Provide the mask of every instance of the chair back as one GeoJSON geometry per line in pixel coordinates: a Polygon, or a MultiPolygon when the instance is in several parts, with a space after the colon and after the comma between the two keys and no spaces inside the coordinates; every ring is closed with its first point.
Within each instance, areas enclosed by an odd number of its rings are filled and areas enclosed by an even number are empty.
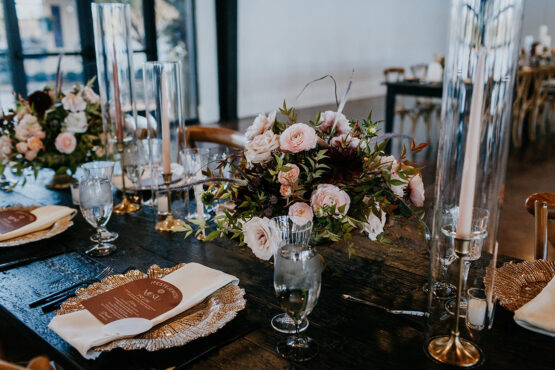
{"type": "Polygon", "coordinates": [[[189,126],[185,131],[185,143],[188,148],[197,148],[197,142],[204,142],[220,144],[234,149],[243,149],[246,145],[246,137],[238,131],[225,128],[217,127],[195,126],[189,126]]]}
{"type": "Polygon", "coordinates": [[[555,193],[534,193],[527,198],[525,204],[526,208],[535,218],[535,238],[534,247],[535,245],[534,256],[535,259],[547,259],[548,253],[548,239],[555,248],[555,227],[550,222],[555,219],[555,193]]]}
{"type": "Polygon", "coordinates": [[[523,70],[518,72],[516,80],[515,95],[512,110],[512,137],[513,145],[518,148],[522,145],[522,134],[524,119],[531,107],[530,94],[530,85],[532,81],[533,72],[530,70],[523,70]]]}
{"type": "Polygon", "coordinates": [[[393,68],[388,68],[383,71],[385,80],[387,82],[398,82],[403,80],[405,76],[405,72],[404,68],[396,67],[391,67],[393,68]]]}

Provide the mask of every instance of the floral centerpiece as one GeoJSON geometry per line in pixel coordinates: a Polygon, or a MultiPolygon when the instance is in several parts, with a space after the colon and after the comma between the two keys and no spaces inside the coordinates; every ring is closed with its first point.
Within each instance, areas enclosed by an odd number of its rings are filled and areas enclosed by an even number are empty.
{"type": "MultiPolygon", "coordinates": [[[[206,239],[229,236],[247,244],[259,258],[269,259],[276,247],[275,240],[276,231],[270,220],[274,216],[289,215],[300,225],[313,221],[313,238],[334,241],[345,240],[351,252],[353,232],[363,233],[372,240],[380,240],[388,215],[394,214],[410,217],[424,204],[424,189],[420,169],[406,159],[406,148],[398,159],[384,153],[387,141],[380,142],[377,122],[373,122],[370,114],[368,118],[360,121],[348,120],[343,114],[332,111],[320,112],[314,120],[307,123],[297,122],[297,113],[284,104],[280,111],[285,119],[279,121],[276,110],[267,116],[260,114],[246,132],[247,144],[245,149],[238,154],[233,154],[220,165],[220,169],[229,166],[238,182],[215,185],[202,197],[205,203],[213,202],[214,198],[228,201],[229,207],[215,218],[217,229],[207,235],[206,239]]],[[[414,153],[422,150],[427,144],[416,145],[413,140],[410,148],[414,153]]]]}
{"type": "Polygon", "coordinates": [[[80,164],[104,157],[104,147],[102,143],[103,127],[100,109],[99,97],[91,88],[92,81],[84,86],[76,85],[67,93],[56,93],[54,88],[46,87],[29,95],[27,99],[19,98],[16,102],[16,108],[2,114],[0,128],[0,171],[4,171],[7,165],[18,176],[22,175],[25,169],[30,168],[37,174],[39,168],[51,168],[58,174],[73,173],[80,164]]]}

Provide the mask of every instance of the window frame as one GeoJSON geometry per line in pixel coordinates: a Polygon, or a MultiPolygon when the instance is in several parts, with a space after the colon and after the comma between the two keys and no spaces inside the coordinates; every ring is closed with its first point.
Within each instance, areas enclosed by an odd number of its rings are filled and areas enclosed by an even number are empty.
{"type": "MultiPolygon", "coordinates": [[[[7,37],[8,51],[0,52],[0,56],[8,56],[12,89],[16,94],[25,97],[27,96],[27,78],[24,65],[25,60],[61,55],[68,56],[80,56],[82,61],[84,82],[88,81],[97,75],[94,42],[93,26],[91,6],[92,0],[75,0],[80,40],[80,51],[60,53],[53,52],[37,53],[24,53],[22,43],[16,9],[15,0],[1,0],[3,4],[4,18],[7,37]]],[[[158,59],[155,0],[142,0],[142,5],[145,36],[145,48],[141,50],[134,50],[133,53],[145,53],[147,61],[154,61],[158,59]]],[[[190,46],[190,60],[192,64],[193,78],[186,88],[193,88],[194,103],[198,106],[198,81],[196,61],[196,47],[194,7],[194,0],[184,0],[191,11],[190,16],[186,21],[191,23],[192,34],[186,37],[190,46]]],[[[187,118],[187,123],[199,121],[197,117],[187,118]]],[[[199,115],[197,110],[195,117],[199,115]]]]}

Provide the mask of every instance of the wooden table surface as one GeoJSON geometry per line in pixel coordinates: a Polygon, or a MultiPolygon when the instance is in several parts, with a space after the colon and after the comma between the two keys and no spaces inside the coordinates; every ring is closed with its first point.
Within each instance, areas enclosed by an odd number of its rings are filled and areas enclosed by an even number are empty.
{"type": "MultiPolygon", "coordinates": [[[[15,329],[1,336],[18,335],[40,345],[49,356],[67,369],[128,369],[185,367],[195,369],[234,368],[305,368],[310,369],[375,368],[382,369],[413,368],[434,369],[443,367],[428,359],[423,350],[429,326],[423,319],[391,315],[382,311],[342,300],[341,294],[346,293],[397,309],[425,310],[427,298],[420,287],[427,281],[428,255],[426,245],[414,238],[414,233],[395,226],[388,231],[392,245],[381,245],[357,238],[356,255],[350,258],[340,245],[323,246],[318,248],[326,262],[320,299],[309,318],[310,326],[307,332],[320,346],[320,356],[309,362],[295,365],[279,357],[275,351],[275,344],[286,337],[270,328],[269,320],[280,311],[273,293],[273,269],[271,263],[257,260],[247,248],[239,248],[235,243],[225,240],[202,243],[191,238],[184,240],[182,234],[155,232],[152,210],[147,208],[133,215],[113,215],[107,227],[119,233],[118,251],[110,257],[92,259],[81,254],[91,245],[89,237],[94,231],[78,213],[74,220],[75,225],[62,234],[50,239],[18,247],[0,249],[0,264],[26,257],[65,252],[58,256],[0,272],[0,320],[5,320],[15,329]],[[184,346],[156,352],[116,350],[102,355],[96,360],[84,360],[77,351],[46,327],[55,313],[43,314],[39,308],[29,308],[28,303],[49,292],[95,274],[107,264],[120,272],[131,266],[144,271],[153,264],[165,267],[193,261],[236,275],[246,292],[247,306],[236,318],[217,333],[184,346]]],[[[501,369],[509,368],[552,369],[554,362],[555,339],[522,329],[513,322],[511,313],[498,306],[493,330],[476,333],[465,332],[481,345],[485,352],[484,368],[501,369]]],[[[48,191],[40,179],[10,193],[0,193],[0,206],[61,204],[70,205],[69,191],[48,191]]]]}

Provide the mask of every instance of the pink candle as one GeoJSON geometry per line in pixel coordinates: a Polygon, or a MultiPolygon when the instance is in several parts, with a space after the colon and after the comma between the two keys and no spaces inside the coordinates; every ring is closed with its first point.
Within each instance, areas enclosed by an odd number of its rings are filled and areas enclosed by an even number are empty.
{"type": "Polygon", "coordinates": [[[123,135],[122,116],[120,96],[119,80],[118,75],[117,59],[115,45],[114,46],[114,59],[112,69],[114,88],[114,98],[115,112],[116,134],[116,138],[119,143],[123,142],[123,135]]]}
{"type": "Polygon", "coordinates": [[[473,86],[469,122],[469,127],[466,141],[462,180],[459,203],[459,214],[457,222],[457,236],[463,238],[471,236],[472,230],[472,219],[477,168],[480,145],[480,141],[482,114],[484,85],[484,76],[486,51],[484,47],[479,50],[475,82],[473,86]]]}
{"type": "Polygon", "coordinates": [[[170,130],[170,126],[167,112],[168,106],[166,95],[166,89],[165,72],[166,71],[162,70],[161,79],[161,110],[162,132],[162,143],[163,165],[163,174],[171,174],[171,161],[170,130]]]}

